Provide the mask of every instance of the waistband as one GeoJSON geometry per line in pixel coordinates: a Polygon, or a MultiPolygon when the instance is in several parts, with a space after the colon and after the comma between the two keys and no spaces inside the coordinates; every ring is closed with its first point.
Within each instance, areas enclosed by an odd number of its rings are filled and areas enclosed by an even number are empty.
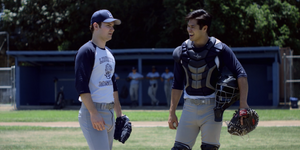
{"type": "Polygon", "coordinates": [[[196,99],[192,99],[189,98],[185,99],[185,102],[189,102],[196,105],[205,105],[214,104],[215,102],[215,98],[210,98],[196,99]]]}
{"type": "MultiPolygon", "coordinates": [[[[95,107],[99,109],[113,109],[114,107],[114,102],[110,103],[96,103],[94,102],[95,107]]],[[[82,103],[82,106],[85,107],[84,103],[82,103]]]]}

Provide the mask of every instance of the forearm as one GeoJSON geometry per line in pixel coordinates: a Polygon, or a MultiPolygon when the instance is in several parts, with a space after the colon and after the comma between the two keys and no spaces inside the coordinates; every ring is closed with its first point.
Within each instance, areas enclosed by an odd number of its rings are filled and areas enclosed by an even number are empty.
{"type": "Polygon", "coordinates": [[[90,93],[82,93],[84,94],[80,94],[81,99],[85,106],[88,110],[90,114],[97,114],[98,112],[92,100],[91,95],[90,93]]]}
{"type": "Polygon", "coordinates": [[[114,99],[114,111],[116,112],[116,116],[118,117],[122,116],[121,104],[120,104],[118,95],[118,91],[116,91],[113,93],[114,99]]]}
{"type": "Polygon", "coordinates": [[[170,113],[174,113],[174,115],[177,108],[178,104],[182,94],[182,90],[172,89],[171,96],[170,110],[169,111],[170,113]]]}
{"type": "Polygon", "coordinates": [[[248,89],[248,82],[246,77],[241,77],[236,81],[238,81],[238,85],[240,93],[240,108],[247,108],[249,107],[247,103],[248,89]]]}

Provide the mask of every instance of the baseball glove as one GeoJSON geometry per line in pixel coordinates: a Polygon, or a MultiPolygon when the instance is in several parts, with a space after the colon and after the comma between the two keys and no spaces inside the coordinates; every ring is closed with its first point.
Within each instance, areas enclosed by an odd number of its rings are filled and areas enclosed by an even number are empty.
{"type": "Polygon", "coordinates": [[[132,129],[131,123],[129,119],[125,114],[124,116],[118,117],[116,119],[115,126],[114,139],[119,141],[120,142],[124,144],[125,142],[129,137],[131,133],[132,129]]]}
{"type": "Polygon", "coordinates": [[[233,114],[233,118],[231,120],[228,124],[228,132],[232,135],[243,136],[254,130],[257,126],[259,121],[259,117],[255,110],[251,109],[252,108],[249,108],[245,109],[239,109],[233,114]],[[243,125],[241,125],[240,120],[242,116],[245,116],[245,118],[243,118],[243,125]]]}

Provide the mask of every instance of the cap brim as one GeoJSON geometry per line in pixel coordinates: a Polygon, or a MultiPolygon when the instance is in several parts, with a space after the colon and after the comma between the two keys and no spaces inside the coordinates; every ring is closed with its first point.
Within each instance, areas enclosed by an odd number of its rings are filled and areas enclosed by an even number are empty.
{"type": "Polygon", "coordinates": [[[110,22],[114,22],[116,26],[117,25],[120,25],[121,24],[121,20],[112,18],[109,18],[103,21],[104,22],[109,23],[110,22]]]}

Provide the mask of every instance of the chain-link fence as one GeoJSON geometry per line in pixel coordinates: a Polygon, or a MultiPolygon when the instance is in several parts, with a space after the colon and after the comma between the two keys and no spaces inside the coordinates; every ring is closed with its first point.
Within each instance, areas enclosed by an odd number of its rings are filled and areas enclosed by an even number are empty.
{"type": "Polygon", "coordinates": [[[285,67],[284,70],[284,82],[285,80],[284,95],[285,105],[286,105],[290,102],[290,98],[295,98],[300,99],[300,66],[300,55],[284,55],[283,58],[283,62],[285,67]]]}
{"type": "Polygon", "coordinates": [[[14,66],[10,67],[0,68],[0,104],[8,104],[15,105],[15,67],[14,66]]]}

